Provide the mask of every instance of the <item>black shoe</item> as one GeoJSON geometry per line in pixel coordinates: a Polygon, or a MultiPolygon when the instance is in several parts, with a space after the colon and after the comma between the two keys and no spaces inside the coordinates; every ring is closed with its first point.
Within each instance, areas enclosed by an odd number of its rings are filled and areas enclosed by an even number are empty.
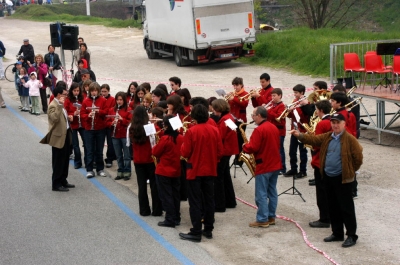
{"type": "Polygon", "coordinates": [[[358,196],[357,192],[352,191],[354,192],[352,192],[352,197],[353,199],[357,199],[358,197],[358,196]]]}
{"type": "Polygon", "coordinates": [[[106,162],[105,166],[107,167],[105,168],[111,168],[112,167],[112,163],[106,162]]]}
{"type": "Polygon", "coordinates": [[[313,179],[309,179],[309,182],[315,182],[315,178],[313,179]]]}
{"type": "Polygon", "coordinates": [[[152,214],[150,215],[155,216],[162,216],[162,212],[158,213],[156,212],[152,212],[152,214]]]}
{"type": "Polygon", "coordinates": [[[127,176],[123,178],[125,180],[123,181],[127,181],[130,180],[130,176],[127,176]]]}
{"type": "Polygon", "coordinates": [[[61,186],[57,188],[53,188],[52,191],[66,192],[70,190],[69,189],[62,186],[61,186]]]}
{"type": "Polygon", "coordinates": [[[316,185],[315,181],[311,181],[310,183],[309,181],[309,186],[315,186],[316,185]]]}
{"type": "Polygon", "coordinates": [[[213,237],[213,236],[211,231],[204,231],[203,229],[202,234],[202,235],[208,239],[212,239],[213,237]]]}
{"type": "Polygon", "coordinates": [[[120,175],[116,177],[115,176],[114,180],[119,180],[124,179],[124,177],[120,175]]]}
{"type": "Polygon", "coordinates": [[[62,185],[64,188],[75,188],[75,185],[67,183],[68,184],[62,185]]]}
{"type": "Polygon", "coordinates": [[[297,174],[298,172],[295,170],[290,170],[283,174],[285,177],[290,177],[297,174]]]}
{"type": "Polygon", "coordinates": [[[332,234],[331,236],[324,238],[324,242],[330,242],[339,241],[343,241],[344,239],[343,235],[342,237],[338,237],[332,234]]]}
{"type": "Polygon", "coordinates": [[[298,174],[294,175],[295,180],[296,179],[300,179],[305,177],[308,175],[304,172],[299,172],[298,174]]]}
{"type": "Polygon", "coordinates": [[[81,168],[83,166],[79,165],[75,165],[74,168],[77,169],[81,168]]]}
{"type": "Polygon", "coordinates": [[[318,221],[309,222],[309,226],[315,228],[328,228],[330,227],[330,223],[325,223],[318,220],[318,221]]]}
{"type": "Polygon", "coordinates": [[[279,171],[278,175],[285,175],[286,173],[286,172],[282,170],[283,171],[279,171]]]}
{"type": "Polygon", "coordinates": [[[225,212],[226,210],[227,209],[221,208],[215,208],[215,212],[225,212]]]}
{"type": "Polygon", "coordinates": [[[201,235],[194,235],[190,233],[192,232],[190,232],[186,234],[184,233],[179,233],[180,238],[184,240],[188,240],[194,242],[201,242],[201,235]]]}
{"type": "Polygon", "coordinates": [[[356,244],[356,240],[353,237],[349,236],[348,236],[344,243],[343,242],[342,247],[346,248],[349,247],[350,247],[356,244]]]}
{"type": "Polygon", "coordinates": [[[158,226],[165,227],[169,227],[174,228],[175,226],[175,224],[173,224],[169,223],[164,220],[165,221],[159,222],[158,221],[158,226]]]}

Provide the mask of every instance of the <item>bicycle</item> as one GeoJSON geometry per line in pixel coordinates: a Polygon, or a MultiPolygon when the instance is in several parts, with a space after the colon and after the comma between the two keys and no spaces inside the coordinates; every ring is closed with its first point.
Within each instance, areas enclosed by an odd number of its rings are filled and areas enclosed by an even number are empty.
{"type": "Polygon", "coordinates": [[[11,70],[15,67],[15,63],[8,65],[5,70],[4,73],[5,78],[10,82],[14,82],[15,80],[15,73],[11,70]]]}

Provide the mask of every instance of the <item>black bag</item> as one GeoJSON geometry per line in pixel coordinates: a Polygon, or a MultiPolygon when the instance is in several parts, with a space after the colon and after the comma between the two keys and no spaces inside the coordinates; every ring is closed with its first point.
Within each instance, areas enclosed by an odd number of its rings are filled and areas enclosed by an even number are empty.
{"type": "MultiPolygon", "coordinates": [[[[353,88],[351,87],[355,86],[357,87],[356,83],[353,77],[346,77],[344,78],[346,85],[346,87],[344,88],[348,89],[353,88]]],[[[343,78],[337,78],[338,84],[343,84],[343,78]]]]}

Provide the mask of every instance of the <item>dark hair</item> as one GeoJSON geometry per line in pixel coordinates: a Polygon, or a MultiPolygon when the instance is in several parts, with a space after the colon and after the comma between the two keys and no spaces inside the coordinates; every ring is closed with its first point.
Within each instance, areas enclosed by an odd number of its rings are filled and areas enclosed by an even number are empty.
{"type": "Polygon", "coordinates": [[[306,90],[305,86],[301,84],[297,84],[297,85],[293,87],[293,91],[299,92],[303,94],[304,94],[306,90]]]}
{"type": "Polygon", "coordinates": [[[169,121],[169,119],[174,118],[174,116],[172,115],[166,115],[163,119],[163,124],[166,129],[165,130],[164,135],[167,135],[172,138],[173,142],[176,143],[176,138],[178,137],[179,133],[177,130],[173,130],[173,129],[169,121]]]}
{"type": "Polygon", "coordinates": [[[153,94],[158,97],[160,97],[160,101],[166,100],[166,95],[164,91],[160,88],[157,88],[153,90],[152,93],[153,94]]]}
{"type": "Polygon", "coordinates": [[[149,120],[148,114],[146,110],[143,106],[140,105],[135,108],[133,113],[133,117],[131,121],[131,126],[129,130],[129,135],[131,142],[141,145],[145,144],[148,138],[146,135],[145,131],[143,126],[147,124],[148,124],[149,120]]]}
{"type": "Polygon", "coordinates": [[[161,119],[164,117],[164,110],[160,107],[155,107],[151,109],[150,112],[154,116],[161,119]]]}
{"type": "Polygon", "coordinates": [[[216,100],[218,98],[215,97],[211,97],[207,99],[207,100],[210,106],[211,104],[212,106],[212,102],[216,100]]]}
{"type": "Polygon", "coordinates": [[[139,86],[143,87],[147,92],[148,90],[148,94],[151,90],[151,86],[150,83],[146,82],[144,83],[143,83],[139,86]]]}
{"type": "Polygon", "coordinates": [[[232,81],[232,85],[242,85],[243,87],[243,78],[237,77],[235,77],[232,81]]]}
{"type": "Polygon", "coordinates": [[[87,44],[83,42],[79,45],[79,47],[84,46],[86,49],[85,53],[86,51],[87,53],[87,44]]]}
{"type": "Polygon", "coordinates": [[[83,37],[78,37],[78,41],[80,38],[82,41],[83,43],[84,41],[83,37]]]}
{"type": "Polygon", "coordinates": [[[168,90],[166,85],[164,84],[159,84],[156,86],[156,90],[158,88],[162,89],[165,93],[167,96],[168,94],[168,90]]]}
{"type": "Polygon", "coordinates": [[[68,97],[71,102],[77,101],[76,100],[76,99],[74,95],[73,96],[73,91],[74,89],[79,88],[78,101],[82,102],[83,101],[83,97],[82,90],[78,83],[74,82],[72,82],[70,88],[69,87],[68,97]]]}
{"type": "Polygon", "coordinates": [[[191,112],[191,115],[192,119],[196,120],[196,121],[198,124],[205,123],[208,121],[209,117],[208,110],[204,105],[200,104],[194,106],[191,112]]]}
{"type": "Polygon", "coordinates": [[[107,92],[110,92],[110,86],[107,84],[102,84],[100,88],[100,89],[105,88],[109,91],[107,92]]]}
{"type": "Polygon", "coordinates": [[[271,94],[283,95],[281,94],[283,94],[282,89],[278,88],[274,88],[271,92],[271,94]]]}
{"type": "Polygon", "coordinates": [[[169,81],[174,83],[178,85],[180,87],[182,83],[180,78],[174,76],[174,77],[169,78],[169,81]]]}
{"type": "Polygon", "coordinates": [[[99,94],[100,92],[100,85],[96,82],[92,82],[89,86],[89,92],[96,90],[97,90],[99,94]]]}
{"type": "Polygon", "coordinates": [[[204,105],[208,110],[209,106],[209,103],[206,98],[200,97],[194,97],[190,99],[189,104],[190,105],[194,106],[200,104],[204,105]]]}
{"type": "Polygon", "coordinates": [[[162,100],[164,101],[160,101],[157,105],[157,107],[159,107],[163,109],[166,109],[167,108],[167,104],[166,100],[162,100]]]}
{"type": "Polygon", "coordinates": [[[264,80],[268,81],[270,80],[270,75],[266,73],[264,73],[260,76],[260,80],[262,79],[266,79],[264,80]]]}
{"type": "Polygon", "coordinates": [[[321,89],[327,90],[327,86],[328,87],[326,82],[324,81],[316,81],[313,85],[313,86],[317,86],[320,90],[321,89]]]}
{"type": "Polygon", "coordinates": [[[57,95],[59,94],[63,94],[63,91],[68,89],[65,88],[67,87],[60,86],[56,86],[53,91],[54,98],[55,97],[59,96],[57,95]]]}
{"type": "MultiPolygon", "coordinates": [[[[140,97],[139,99],[138,94],[141,90],[144,94],[145,95],[147,93],[145,89],[143,87],[139,86],[135,91],[134,99],[134,103],[136,104],[140,104],[140,97]]],[[[132,99],[131,100],[132,102],[132,99]]]]}
{"type": "Polygon", "coordinates": [[[316,108],[321,111],[325,114],[329,114],[330,113],[332,108],[330,102],[327,100],[321,100],[317,102],[316,101],[315,106],[316,108]]]}
{"type": "Polygon", "coordinates": [[[331,100],[335,100],[338,104],[339,102],[341,107],[342,105],[342,107],[347,104],[349,99],[348,99],[347,95],[341,92],[334,92],[336,93],[332,93],[330,98],[331,100]]]}
{"type": "Polygon", "coordinates": [[[176,114],[187,115],[187,113],[184,108],[184,106],[181,99],[179,95],[173,95],[167,98],[167,104],[169,104],[173,105],[173,114],[176,114]]]}
{"type": "Polygon", "coordinates": [[[55,47],[51,44],[49,45],[48,46],[48,51],[50,47],[53,47],[55,50],[55,47]]]}
{"type": "Polygon", "coordinates": [[[346,94],[346,88],[341,84],[337,84],[337,86],[336,84],[332,90],[332,92],[342,92],[346,94]]]}
{"type": "Polygon", "coordinates": [[[260,115],[262,118],[266,119],[267,117],[267,109],[266,111],[265,107],[261,106],[258,106],[256,109],[255,113],[256,115],[260,115]]]}
{"type": "Polygon", "coordinates": [[[184,99],[184,103],[183,101],[184,106],[189,106],[189,102],[191,98],[191,95],[188,89],[187,88],[183,88],[178,90],[177,89],[176,94],[182,97],[183,95],[184,99]]]}
{"type": "Polygon", "coordinates": [[[81,59],[78,60],[78,65],[82,63],[83,65],[84,63],[85,62],[81,59]]]}
{"type": "Polygon", "coordinates": [[[212,102],[212,106],[214,110],[221,113],[221,117],[222,116],[230,112],[230,106],[228,102],[223,99],[217,99],[212,102]]]}
{"type": "Polygon", "coordinates": [[[59,81],[56,83],[56,87],[61,87],[65,90],[67,90],[67,83],[63,81],[59,81]]]}
{"type": "MultiPolygon", "coordinates": [[[[121,107],[119,108],[122,108],[126,110],[128,106],[127,103],[127,97],[125,92],[119,91],[121,92],[118,92],[115,96],[115,101],[117,101],[118,98],[118,97],[122,97],[123,103],[121,107]]],[[[115,110],[117,110],[118,106],[117,102],[116,103],[116,105],[114,107],[115,110]]]]}
{"type": "Polygon", "coordinates": [[[127,92],[128,95],[130,95],[130,87],[133,85],[135,87],[135,91],[138,86],[138,83],[136,82],[131,82],[128,87],[127,92]]]}

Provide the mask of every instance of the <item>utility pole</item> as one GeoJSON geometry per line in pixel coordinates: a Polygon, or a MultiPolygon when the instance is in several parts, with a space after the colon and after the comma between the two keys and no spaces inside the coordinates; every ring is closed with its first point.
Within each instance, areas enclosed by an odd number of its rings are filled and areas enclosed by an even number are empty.
{"type": "Polygon", "coordinates": [[[88,17],[89,15],[90,17],[90,0],[86,0],[86,9],[87,13],[86,11],[88,17]]]}

